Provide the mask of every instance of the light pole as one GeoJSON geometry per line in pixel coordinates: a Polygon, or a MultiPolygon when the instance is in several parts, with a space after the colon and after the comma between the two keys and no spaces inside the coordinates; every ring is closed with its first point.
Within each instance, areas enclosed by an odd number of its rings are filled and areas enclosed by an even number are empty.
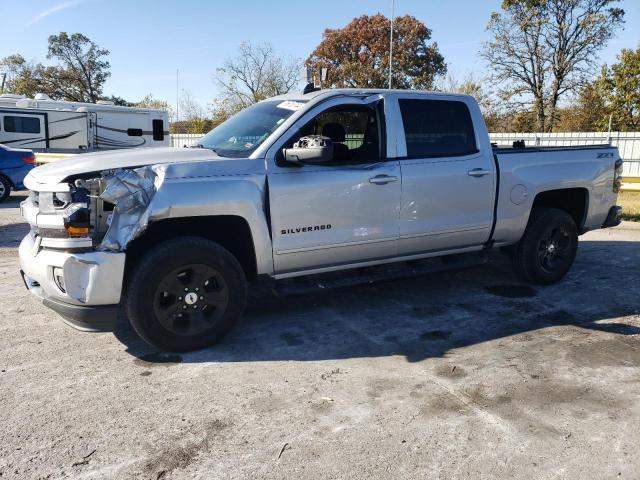
{"type": "MultiPolygon", "coordinates": [[[[176,128],[179,128],[179,122],[178,124],[179,118],[179,69],[176,69],[176,119],[175,117],[176,128]]],[[[180,133],[178,132],[176,131],[176,133],[180,133]]]]}
{"type": "Polygon", "coordinates": [[[392,72],[393,50],[393,32],[394,20],[395,0],[392,0],[391,13],[390,36],[390,42],[389,65],[389,69],[388,88],[391,89],[392,87],[392,72]]]}

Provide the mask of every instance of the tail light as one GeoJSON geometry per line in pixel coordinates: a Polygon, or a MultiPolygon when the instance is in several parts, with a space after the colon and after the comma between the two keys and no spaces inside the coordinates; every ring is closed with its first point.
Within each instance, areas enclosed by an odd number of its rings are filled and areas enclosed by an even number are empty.
{"type": "Polygon", "coordinates": [[[615,163],[614,177],[613,186],[613,192],[617,194],[620,190],[622,182],[623,163],[623,159],[617,159],[615,163]]]}
{"type": "Polygon", "coordinates": [[[23,164],[24,163],[30,165],[35,165],[35,156],[32,154],[22,157],[23,164]]]}

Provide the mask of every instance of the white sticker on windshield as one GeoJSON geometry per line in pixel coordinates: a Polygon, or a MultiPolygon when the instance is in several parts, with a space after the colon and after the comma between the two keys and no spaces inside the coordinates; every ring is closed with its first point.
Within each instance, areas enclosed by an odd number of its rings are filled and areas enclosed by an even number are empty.
{"type": "Polygon", "coordinates": [[[278,109],[279,108],[295,111],[299,109],[304,106],[304,103],[293,101],[284,101],[277,105],[278,109]]]}

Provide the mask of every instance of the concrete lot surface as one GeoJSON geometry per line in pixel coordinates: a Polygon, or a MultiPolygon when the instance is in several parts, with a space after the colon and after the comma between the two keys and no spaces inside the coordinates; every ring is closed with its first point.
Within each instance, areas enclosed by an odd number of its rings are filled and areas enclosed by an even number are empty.
{"type": "Polygon", "coordinates": [[[56,479],[309,478],[504,478],[637,479],[640,475],[640,225],[627,223],[615,229],[593,232],[581,237],[578,259],[567,279],[557,286],[531,288],[516,281],[502,256],[486,267],[333,292],[309,297],[279,298],[261,290],[253,294],[243,322],[217,347],[185,355],[158,354],[137,339],[125,323],[115,334],[85,334],[66,327],[55,314],[33,301],[18,277],[17,244],[26,231],[16,207],[21,197],[16,195],[0,208],[0,478],[56,479]]]}

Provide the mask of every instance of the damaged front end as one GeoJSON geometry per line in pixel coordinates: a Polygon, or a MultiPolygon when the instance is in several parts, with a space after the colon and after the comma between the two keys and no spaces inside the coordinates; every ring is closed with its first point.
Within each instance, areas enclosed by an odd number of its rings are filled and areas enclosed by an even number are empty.
{"type": "Polygon", "coordinates": [[[47,306],[59,313],[70,325],[83,330],[101,331],[112,329],[115,324],[121,299],[125,265],[125,248],[129,242],[144,231],[148,222],[150,204],[163,178],[162,169],[154,167],[143,167],[135,169],[118,169],[71,179],[66,183],[44,186],[30,182],[31,194],[21,205],[22,214],[31,226],[31,232],[20,242],[19,253],[22,277],[28,289],[47,306]]]}
{"type": "Polygon", "coordinates": [[[21,204],[22,214],[31,226],[32,234],[38,238],[39,246],[46,248],[63,249],[68,251],[95,250],[119,252],[124,250],[129,242],[147,228],[149,213],[149,205],[163,178],[163,169],[159,166],[149,166],[135,169],[120,169],[104,171],[94,176],[85,175],[81,178],[72,179],[68,183],[57,185],[49,191],[32,191],[27,199],[21,204]]]}

